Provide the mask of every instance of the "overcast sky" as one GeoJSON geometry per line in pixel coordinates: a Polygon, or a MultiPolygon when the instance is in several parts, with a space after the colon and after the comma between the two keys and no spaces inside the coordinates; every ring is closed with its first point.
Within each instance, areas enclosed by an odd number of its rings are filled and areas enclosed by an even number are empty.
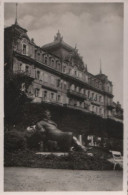
{"type": "MultiPolygon", "coordinates": [[[[18,3],[18,21],[19,25],[20,25],[28,30],[28,34],[30,38],[34,38],[36,44],[40,46],[53,41],[54,37],[59,29],[63,37],[64,41],[74,47],[76,43],[80,54],[83,58],[84,62],[88,64],[88,71],[94,74],[98,74],[100,66],[100,58],[102,65],[102,72],[107,75],[109,79],[113,82],[114,101],[119,101],[123,103],[123,50],[123,3],[18,3]]],[[[16,7],[14,3],[5,3],[5,27],[13,24],[15,20],[15,9],[16,7]]]]}

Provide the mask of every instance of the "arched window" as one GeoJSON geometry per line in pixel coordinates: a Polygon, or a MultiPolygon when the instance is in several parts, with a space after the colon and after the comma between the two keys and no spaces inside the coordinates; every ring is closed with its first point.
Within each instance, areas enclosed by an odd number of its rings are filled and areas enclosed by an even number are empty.
{"type": "Polygon", "coordinates": [[[71,86],[71,90],[75,90],[75,85],[73,83],[71,86]]]}

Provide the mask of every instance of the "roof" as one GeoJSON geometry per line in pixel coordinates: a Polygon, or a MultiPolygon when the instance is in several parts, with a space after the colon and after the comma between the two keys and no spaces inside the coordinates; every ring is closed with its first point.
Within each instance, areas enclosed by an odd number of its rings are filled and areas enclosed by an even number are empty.
{"type": "Polygon", "coordinates": [[[8,27],[5,27],[5,30],[11,28],[18,28],[23,31],[26,32],[28,31],[17,24],[14,24],[8,27]]]}
{"type": "Polygon", "coordinates": [[[61,41],[53,41],[53,42],[43,45],[42,48],[43,49],[45,50],[46,48],[46,50],[49,49],[56,47],[61,46],[69,50],[69,51],[73,51],[75,49],[63,41],[59,42],[61,41]]]}
{"type": "Polygon", "coordinates": [[[54,36],[54,41],[50,43],[43,45],[42,48],[43,49],[45,50],[46,48],[46,50],[49,49],[60,46],[65,47],[67,50],[72,51],[75,49],[63,41],[63,38],[60,33],[58,29],[58,31],[55,37],[54,36]]]}

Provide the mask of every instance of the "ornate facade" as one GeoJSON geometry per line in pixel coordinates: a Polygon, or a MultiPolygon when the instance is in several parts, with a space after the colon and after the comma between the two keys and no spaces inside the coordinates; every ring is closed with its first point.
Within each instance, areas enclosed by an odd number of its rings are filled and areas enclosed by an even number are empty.
{"type": "Polygon", "coordinates": [[[81,110],[84,112],[90,112],[98,115],[104,118],[111,118],[122,122],[123,111],[120,104],[113,102],[113,86],[111,81],[109,81],[107,76],[100,71],[100,73],[96,75],[89,73],[87,69],[87,65],[84,63],[82,58],[78,52],[77,48],[74,48],[64,42],[63,38],[59,31],[55,37],[53,42],[40,47],[34,43],[34,39],[30,39],[27,34],[27,30],[21,27],[17,23],[9,27],[5,28],[5,63],[8,69],[15,74],[24,73],[29,77],[33,78],[33,82],[29,87],[27,93],[33,98],[33,102],[44,102],[53,104],[57,104],[60,106],[66,106],[75,109],[81,110]]]}

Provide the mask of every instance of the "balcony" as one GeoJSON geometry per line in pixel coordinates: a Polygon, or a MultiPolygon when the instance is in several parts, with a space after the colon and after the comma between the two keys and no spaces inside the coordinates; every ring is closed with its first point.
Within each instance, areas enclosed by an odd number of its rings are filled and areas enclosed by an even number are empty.
{"type": "Polygon", "coordinates": [[[55,91],[59,90],[58,89],[56,86],[50,83],[37,79],[35,79],[35,82],[43,86],[41,87],[43,88],[45,88],[55,91]]]}
{"type": "Polygon", "coordinates": [[[105,104],[103,102],[95,101],[96,100],[91,100],[91,104],[93,104],[99,106],[103,106],[105,104]]]}
{"type": "Polygon", "coordinates": [[[56,100],[45,98],[43,96],[42,101],[43,102],[49,104],[56,105],[63,106],[63,103],[59,102],[56,100]]]}
{"type": "Polygon", "coordinates": [[[108,110],[110,110],[114,109],[114,107],[113,103],[111,103],[107,105],[108,110]]]}
{"type": "Polygon", "coordinates": [[[24,75],[30,78],[34,79],[34,75],[29,71],[17,70],[18,71],[14,71],[14,74],[20,75],[24,75]]]}
{"type": "Polygon", "coordinates": [[[81,106],[76,106],[69,104],[64,104],[64,106],[75,110],[80,110],[84,112],[90,112],[87,108],[79,107],[81,106]]]}
{"type": "Polygon", "coordinates": [[[84,100],[86,99],[86,95],[80,93],[70,89],[67,90],[69,91],[67,91],[69,95],[71,95],[84,100]]]}

